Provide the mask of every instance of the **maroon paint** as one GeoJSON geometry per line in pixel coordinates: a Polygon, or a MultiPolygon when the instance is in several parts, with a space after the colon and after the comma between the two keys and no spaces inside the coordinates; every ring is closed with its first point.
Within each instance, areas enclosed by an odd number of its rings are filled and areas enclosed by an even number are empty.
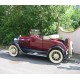
{"type": "Polygon", "coordinates": [[[61,42],[57,40],[59,39],[53,39],[45,40],[41,37],[39,36],[35,36],[32,35],[28,36],[21,36],[19,39],[19,44],[20,46],[32,49],[38,50],[42,50],[46,51],[50,48],[54,46],[60,46],[61,47],[66,51],[67,50],[66,46],[61,42]]]}

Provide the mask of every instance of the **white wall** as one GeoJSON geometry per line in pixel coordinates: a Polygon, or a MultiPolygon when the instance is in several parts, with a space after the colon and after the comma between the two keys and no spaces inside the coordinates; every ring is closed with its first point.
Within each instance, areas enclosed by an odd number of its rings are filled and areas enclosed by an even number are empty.
{"type": "Polygon", "coordinates": [[[60,27],[58,32],[59,36],[63,39],[68,38],[72,39],[70,40],[73,41],[73,52],[76,53],[80,54],[80,28],[79,28],[73,32],[67,32],[65,31],[60,27]]]}

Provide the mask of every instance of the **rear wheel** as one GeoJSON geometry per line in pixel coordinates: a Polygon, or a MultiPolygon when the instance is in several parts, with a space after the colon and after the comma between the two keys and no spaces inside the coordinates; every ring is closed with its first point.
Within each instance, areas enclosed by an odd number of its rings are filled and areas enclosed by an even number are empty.
{"type": "Polygon", "coordinates": [[[50,61],[54,63],[58,63],[57,64],[62,62],[63,58],[63,55],[61,51],[57,49],[54,49],[49,52],[49,56],[48,56],[50,61]]]}
{"type": "Polygon", "coordinates": [[[10,45],[9,49],[9,53],[10,55],[15,57],[19,55],[19,51],[17,47],[14,45],[10,45]]]}

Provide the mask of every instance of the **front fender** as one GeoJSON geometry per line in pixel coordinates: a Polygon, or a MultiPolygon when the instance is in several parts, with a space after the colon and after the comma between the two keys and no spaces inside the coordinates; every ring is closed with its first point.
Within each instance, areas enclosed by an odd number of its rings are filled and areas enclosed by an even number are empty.
{"type": "Polygon", "coordinates": [[[20,47],[18,43],[15,41],[13,41],[9,44],[11,45],[15,45],[21,53],[22,52],[23,52],[20,47]]]}

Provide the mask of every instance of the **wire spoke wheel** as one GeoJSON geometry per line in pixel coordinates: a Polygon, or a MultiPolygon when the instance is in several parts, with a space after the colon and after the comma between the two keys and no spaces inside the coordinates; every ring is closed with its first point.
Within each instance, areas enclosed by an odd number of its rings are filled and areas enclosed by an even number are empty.
{"type": "Polygon", "coordinates": [[[12,56],[16,56],[20,53],[19,52],[18,48],[14,45],[10,45],[9,50],[9,54],[12,56]]]}
{"type": "Polygon", "coordinates": [[[56,49],[55,50],[51,50],[49,54],[49,60],[54,63],[58,63],[62,62],[63,58],[63,55],[61,51],[56,49]]]}

